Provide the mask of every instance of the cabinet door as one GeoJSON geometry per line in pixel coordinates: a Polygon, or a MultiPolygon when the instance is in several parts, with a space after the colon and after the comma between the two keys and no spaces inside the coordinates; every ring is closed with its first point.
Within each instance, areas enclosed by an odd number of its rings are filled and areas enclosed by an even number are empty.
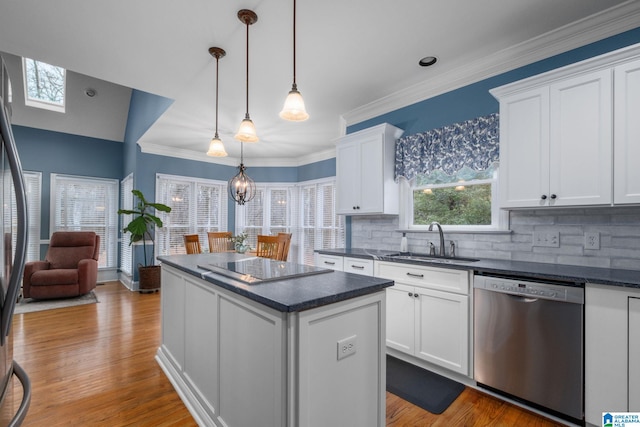
{"type": "Polygon", "coordinates": [[[629,298],[629,353],[628,357],[629,365],[629,405],[628,410],[631,412],[640,412],[640,297],[637,298],[629,298]]]}
{"type": "Polygon", "coordinates": [[[384,211],[384,194],[383,147],[383,134],[373,135],[368,139],[362,142],[360,150],[360,174],[361,185],[360,188],[360,204],[359,211],[362,213],[380,213],[384,211]]]}
{"type": "Polygon", "coordinates": [[[338,145],[336,149],[336,171],[337,189],[336,212],[339,214],[351,214],[356,213],[360,205],[360,197],[361,191],[360,146],[356,143],[345,143],[347,144],[338,145]]]}
{"type": "Polygon", "coordinates": [[[406,353],[413,355],[414,351],[415,316],[414,311],[415,304],[414,291],[413,287],[395,283],[395,285],[386,289],[387,303],[386,334],[386,342],[387,346],[406,353]]]}
{"type": "Polygon", "coordinates": [[[550,86],[550,188],[549,205],[564,206],[610,204],[612,200],[612,71],[607,69],[563,80],[550,86]]]}
{"type": "Polygon", "coordinates": [[[614,203],[618,204],[627,203],[640,203],[640,169],[637,164],[640,156],[640,59],[617,67],[614,71],[614,93],[615,104],[614,109],[615,113],[614,122],[614,203]]]}
{"type": "Polygon", "coordinates": [[[468,339],[469,335],[469,307],[468,296],[417,288],[415,289],[418,294],[416,310],[416,356],[423,359],[462,374],[468,375],[469,355],[468,339]]]}
{"type": "Polygon", "coordinates": [[[549,188],[549,97],[548,87],[543,87],[509,96],[500,100],[500,175],[499,190],[501,207],[530,207],[543,206],[547,204],[549,188]]]}

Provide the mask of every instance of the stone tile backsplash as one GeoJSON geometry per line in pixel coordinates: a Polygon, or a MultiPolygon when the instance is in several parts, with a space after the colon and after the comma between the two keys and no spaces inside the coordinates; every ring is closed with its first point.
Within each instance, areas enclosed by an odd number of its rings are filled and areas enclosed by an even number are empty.
{"type": "MultiPolygon", "coordinates": [[[[502,259],[611,268],[634,269],[640,270],[640,207],[603,207],[599,208],[546,209],[532,210],[516,210],[509,213],[510,232],[500,233],[447,233],[447,227],[443,227],[447,252],[450,240],[455,241],[457,256],[502,259]],[[559,247],[548,247],[534,246],[534,233],[559,233],[559,247]],[[589,249],[585,247],[585,233],[599,233],[599,249],[589,249]]],[[[352,247],[391,250],[399,250],[402,233],[398,231],[398,218],[385,216],[360,217],[354,216],[352,220],[352,247]]],[[[433,242],[437,248],[439,243],[437,233],[425,232],[407,232],[409,251],[428,253],[429,242],[433,242]]]]}

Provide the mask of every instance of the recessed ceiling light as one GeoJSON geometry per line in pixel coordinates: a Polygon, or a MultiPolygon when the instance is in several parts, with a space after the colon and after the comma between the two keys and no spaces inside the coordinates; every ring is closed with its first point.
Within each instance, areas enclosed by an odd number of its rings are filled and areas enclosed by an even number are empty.
{"type": "Polygon", "coordinates": [[[419,60],[419,65],[423,67],[426,67],[434,65],[437,61],[437,58],[433,56],[427,56],[419,60]]]}
{"type": "Polygon", "coordinates": [[[91,88],[86,88],[84,91],[85,95],[91,98],[96,96],[97,92],[95,89],[91,88]]]}

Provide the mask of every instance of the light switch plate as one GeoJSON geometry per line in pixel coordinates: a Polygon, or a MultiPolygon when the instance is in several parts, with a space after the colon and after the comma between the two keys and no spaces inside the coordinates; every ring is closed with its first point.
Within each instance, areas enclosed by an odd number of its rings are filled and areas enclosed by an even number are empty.
{"type": "Polygon", "coordinates": [[[542,247],[552,247],[557,248],[560,246],[559,237],[559,232],[547,231],[534,231],[533,236],[533,246],[542,247]]]}

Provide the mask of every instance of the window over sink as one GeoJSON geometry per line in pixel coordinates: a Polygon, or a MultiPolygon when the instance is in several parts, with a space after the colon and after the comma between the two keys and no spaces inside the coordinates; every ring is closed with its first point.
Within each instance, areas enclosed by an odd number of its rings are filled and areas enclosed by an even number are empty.
{"type": "Polygon", "coordinates": [[[437,170],[428,175],[419,175],[410,181],[402,180],[401,202],[403,206],[400,219],[403,228],[410,229],[427,229],[431,222],[436,221],[450,230],[473,231],[496,230],[501,228],[501,215],[498,204],[498,167],[495,165],[484,171],[477,171],[464,168],[451,176],[437,170]]]}

